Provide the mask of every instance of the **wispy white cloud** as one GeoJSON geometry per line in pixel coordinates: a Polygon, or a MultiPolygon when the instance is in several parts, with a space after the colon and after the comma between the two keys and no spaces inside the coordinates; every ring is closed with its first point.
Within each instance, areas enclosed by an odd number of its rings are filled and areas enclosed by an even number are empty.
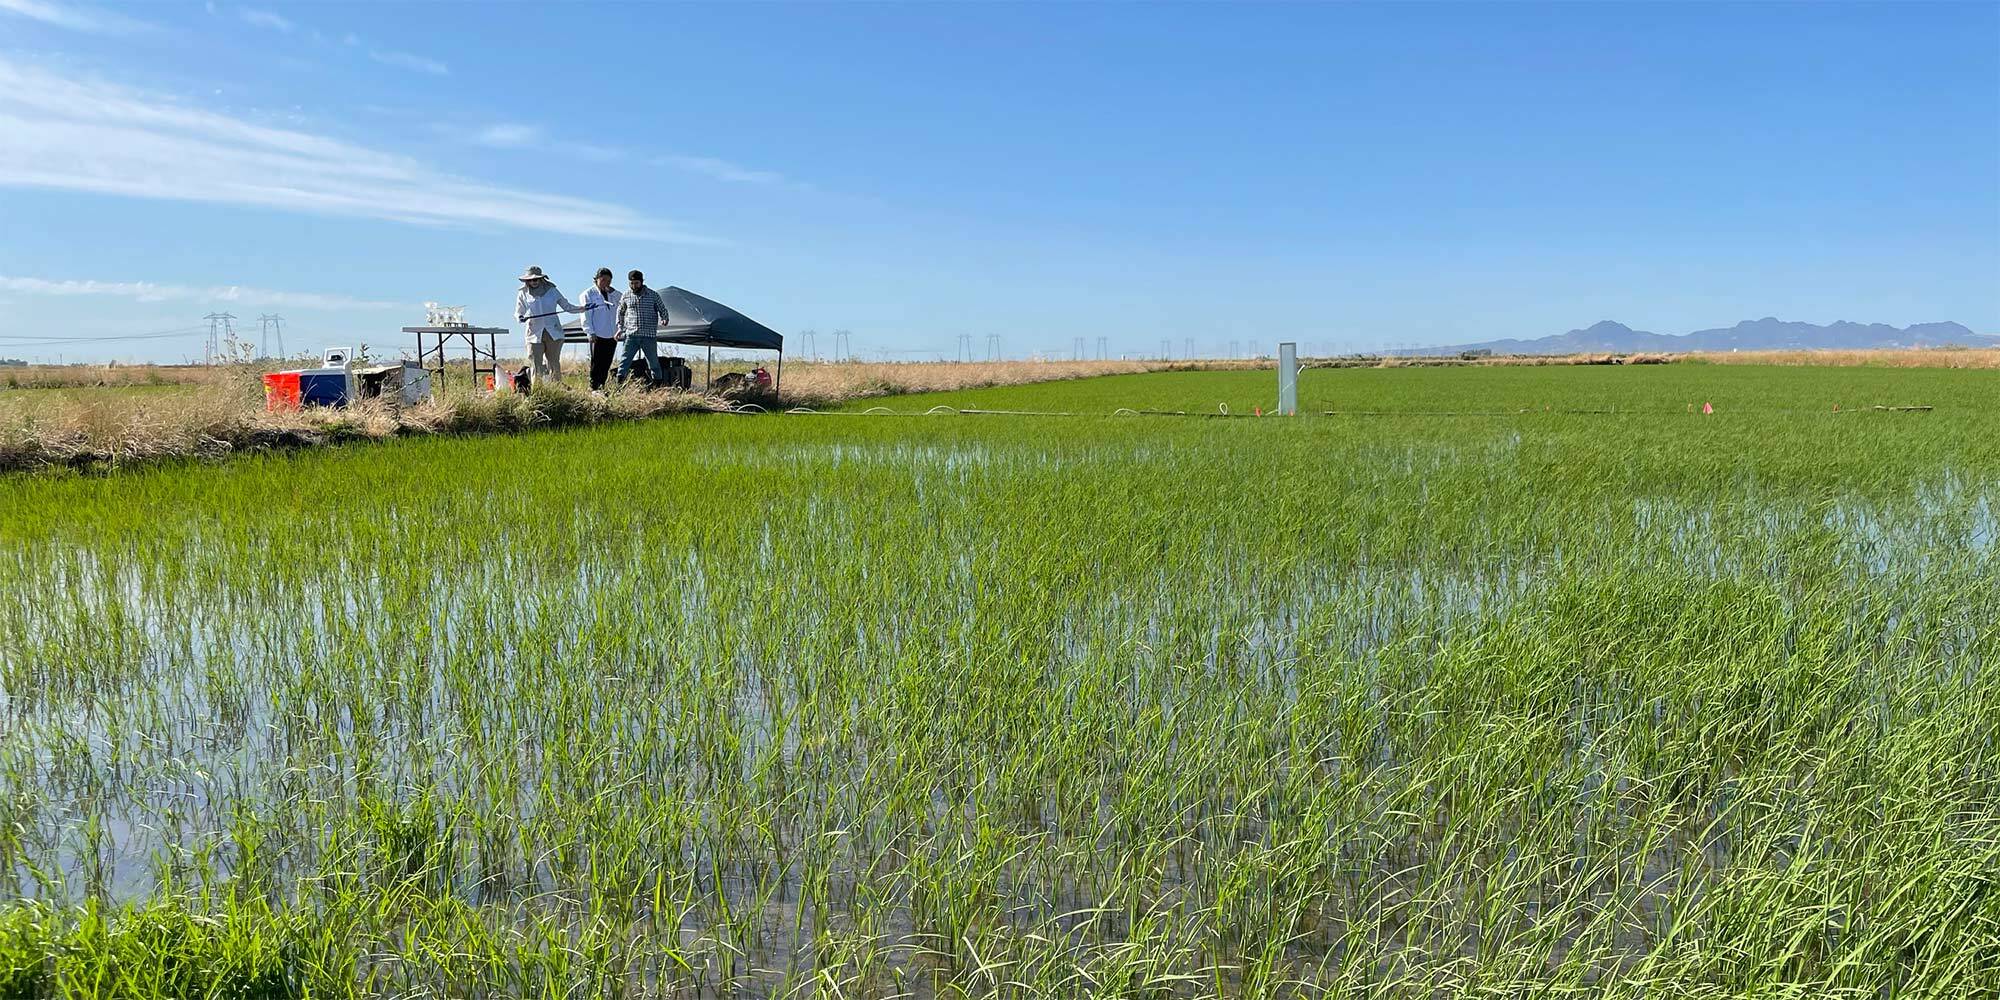
{"type": "MultiPolygon", "coordinates": [[[[343,48],[360,49],[365,47],[370,60],[390,67],[437,76],[450,75],[449,65],[437,59],[400,50],[376,47],[352,31],[341,33],[337,39],[315,27],[308,26],[301,32],[298,25],[288,18],[275,12],[257,8],[241,7],[236,9],[238,17],[245,22],[258,27],[301,36],[318,46],[338,45],[343,48]]],[[[0,0],[0,3],[20,2],[34,3],[42,0],[0,0]]],[[[215,11],[211,2],[209,11],[212,15],[215,11]]]]}
{"type": "MultiPolygon", "coordinates": [[[[628,151],[615,147],[575,141],[552,134],[540,125],[527,122],[500,122],[477,126],[445,121],[431,123],[430,128],[443,138],[456,142],[503,150],[530,149],[555,153],[598,162],[626,159],[628,151]]],[[[727,182],[737,183],[807,187],[775,171],[750,168],[714,157],[683,154],[649,156],[645,161],[653,166],[684,170],[727,182]]]]}
{"type": "Polygon", "coordinates": [[[369,56],[372,60],[385,65],[440,76],[449,75],[449,68],[445,63],[426,57],[394,50],[370,49],[369,56]]]}
{"type": "Polygon", "coordinates": [[[439,123],[432,127],[439,133],[447,137],[494,149],[528,149],[545,150],[597,162],[607,162],[624,158],[624,153],[618,148],[549,137],[540,126],[523,123],[497,123],[470,129],[439,123]]]}
{"type": "MultiPolygon", "coordinates": [[[[541,126],[525,123],[508,122],[491,124],[474,128],[438,123],[432,127],[443,136],[494,149],[519,149],[534,148],[599,162],[624,159],[626,152],[618,148],[551,137],[541,126]]],[[[752,169],[713,157],[675,154],[651,157],[648,162],[655,166],[685,170],[728,182],[775,185],[793,184],[776,171],[752,169]]]]}
{"type": "Polygon", "coordinates": [[[290,20],[274,12],[249,8],[239,8],[238,13],[241,20],[254,26],[289,33],[293,31],[295,26],[290,20]]]}
{"type": "Polygon", "coordinates": [[[0,186],[95,192],[132,197],[235,204],[310,213],[362,217],[433,226],[493,226],[602,237],[705,242],[668,224],[650,220],[618,204],[476,182],[454,176],[414,158],[305,132],[262,125],[154,94],[95,81],[74,79],[0,58],[0,170],[0,186]]]}
{"type": "Polygon", "coordinates": [[[100,34],[134,34],[150,30],[153,26],[143,21],[112,12],[40,0],[0,0],[0,12],[8,13],[67,29],[100,34]]]}
{"type": "Polygon", "coordinates": [[[525,147],[542,141],[539,127],[521,124],[494,124],[476,130],[470,137],[472,142],[483,146],[506,149],[525,147]]]}
{"type": "Polygon", "coordinates": [[[50,280],[41,278],[0,275],[0,289],[35,296],[86,296],[130,299],[137,302],[185,301],[224,304],[240,303],[269,307],[311,309],[378,309],[409,308],[410,303],[363,299],[340,294],[281,291],[234,285],[202,287],[148,282],[112,282],[83,279],[50,280]]]}
{"type": "Polygon", "coordinates": [[[776,184],[786,183],[786,178],[778,172],[744,167],[727,161],[711,157],[690,155],[666,155],[654,158],[653,164],[690,171],[721,180],[735,183],[776,184]]]}

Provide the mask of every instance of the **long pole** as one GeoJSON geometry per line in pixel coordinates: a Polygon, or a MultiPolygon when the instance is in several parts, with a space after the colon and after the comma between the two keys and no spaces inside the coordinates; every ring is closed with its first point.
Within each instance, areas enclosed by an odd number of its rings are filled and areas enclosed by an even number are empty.
{"type": "Polygon", "coordinates": [[[1285,416],[1295,416],[1297,412],[1297,384],[1298,368],[1296,354],[1296,344],[1292,342],[1281,342],[1279,348],[1278,373],[1279,377],[1278,400],[1278,413],[1285,416]]]}
{"type": "Polygon", "coordinates": [[[707,369],[705,375],[705,391],[712,389],[713,380],[712,377],[713,353],[713,347],[712,342],[707,347],[707,369]]]}
{"type": "Polygon", "coordinates": [[[779,396],[781,392],[782,372],[783,359],[784,354],[781,346],[778,352],[777,367],[773,384],[773,397],[779,396]]]}

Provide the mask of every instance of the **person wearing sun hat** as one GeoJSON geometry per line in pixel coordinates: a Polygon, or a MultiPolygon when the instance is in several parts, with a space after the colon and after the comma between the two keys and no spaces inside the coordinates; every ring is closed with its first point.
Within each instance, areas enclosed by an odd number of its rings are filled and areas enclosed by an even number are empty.
{"type": "Polygon", "coordinates": [[[524,334],[535,381],[539,382],[545,376],[560,383],[560,354],[564,333],[560,316],[561,312],[582,313],[585,308],[571,304],[545,275],[539,266],[530,266],[518,279],[523,285],[517,296],[516,317],[524,326],[524,334]]]}

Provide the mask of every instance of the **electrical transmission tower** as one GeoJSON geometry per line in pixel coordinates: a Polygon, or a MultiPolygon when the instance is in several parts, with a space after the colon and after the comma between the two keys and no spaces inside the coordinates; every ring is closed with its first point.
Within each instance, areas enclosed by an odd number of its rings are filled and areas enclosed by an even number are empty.
{"type": "Polygon", "coordinates": [[[1075,336],[1073,340],[1072,361],[1080,361],[1084,360],[1084,352],[1085,338],[1081,336],[1075,336]]]}
{"type": "Polygon", "coordinates": [[[236,317],[225,312],[208,314],[203,318],[209,322],[208,338],[205,347],[205,364],[213,365],[219,353],[221,343],[233,339],[233,321],[236,317]]]}
{"type": "Polygon", "coordinates": [[[1183,356],[1188,359],[1193,359],[1195,355],[1194,342],[1190,336],[1184,339],[1184,349],[1183,356]]]}
{"type": "Polygon", "coordinates": [[[274,314],[265,314],[258,317],[260,325],[260,356],[266,358],[281,358],[285,356],[282,331],[283,316],[274,314]],[[275,354],[271,351],[272,334],[275,330],[277,350],[275,354]]]}
{"type": "Polygon", "coordinates": [[[959,333],[957,337],[957,359],[960,363],[974,361],[972,335],[968,333],[959,333]]]}
{"type": "Polygon", "coordinates": [[[800,336],[803,342],[805,355],[813,361],[819,360],[816,344],[816,334],[814,330],[808,329],[801,331],[800,336]]]}
{"type": "Polygon", "coordinates": [[[1171,338],[1163,338],[1162,343],[1162,348],[1160,356],[1160,360],[1171,360],[1171,338]]]}
{"type": "Polygon", "coordinates": [[[1229,358],[1234,359],[1238,358],[1240,354],[1240,341],[1232,339],[1229,343],[1229,358]]]}
{"type": "Polygon", "coordinates": [[[835,360],[852,359],[851,331],[843,329],[838,329],[833,332],[834,342],[833,352],[835,360]]]}
{"type": "Polygon", "coordinates": [[[989,333],[986,337],[986,348],[989,361],[997,361],[1001,359],[1001,342],[1000,335],[996,333],[989,333]]]}
{"type": "Polygon", "coordinates": [[[1108,360],[1108,337],[1100,335],[1096,339],[1096,351],[1098,360],[1108,360]]]}

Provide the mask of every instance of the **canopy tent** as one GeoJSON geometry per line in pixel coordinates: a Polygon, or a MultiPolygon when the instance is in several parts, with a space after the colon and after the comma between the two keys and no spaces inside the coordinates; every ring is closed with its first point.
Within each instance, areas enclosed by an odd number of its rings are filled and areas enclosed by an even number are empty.
{"type": "Polygon", "coordinates": [[[732,308],[681,288],[670,286],[659,293],[666,310],[668,322],[661,330],[661,339],[669,342],[706,345],[712,347],[782,351],[783,338],[781,334],[749,318],[732,308]]]}
{"type": "MultiPolygon", "coordinates": [[[[657,290],[665,309],[667,322],[659,328],[659,341],[708,347],[711,373],[713,348],[778,351],[778,369],[780,379],[782,371],[783,339],[782,335],[730,307],[675,286],[657,290]]],[[[581,342],[587,340],[580,323],[565,326],[565,342],[581,342]]]]}

